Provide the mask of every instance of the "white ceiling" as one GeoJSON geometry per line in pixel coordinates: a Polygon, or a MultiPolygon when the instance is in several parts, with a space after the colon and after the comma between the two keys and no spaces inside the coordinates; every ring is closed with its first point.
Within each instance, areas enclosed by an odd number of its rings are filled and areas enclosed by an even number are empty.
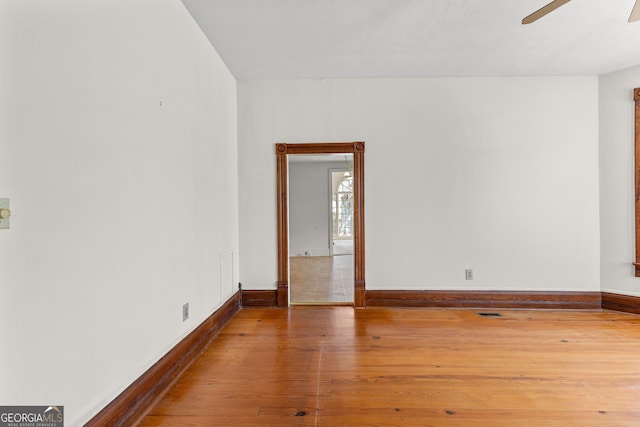
{"type": "Polygon", "coordinates": [[[236,78],[253,79],[473,76],[564,75],[598,75],[640,65],[640,22],[626,23],[635,0],[573,0],[535,23],[522,26],[521,19],[551,0],[182,0],[236,78]]]}

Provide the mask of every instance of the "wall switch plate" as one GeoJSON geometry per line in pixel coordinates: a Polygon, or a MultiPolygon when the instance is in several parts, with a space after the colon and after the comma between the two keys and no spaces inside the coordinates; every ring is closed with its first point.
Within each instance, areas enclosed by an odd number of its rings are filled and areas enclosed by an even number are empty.
{"type": "Polygon", "coordinates": [[[189,317],[189,304],[188,302],[182,305],[182,318],[183,322],[187,320],[189,317]]]}
{"type": "Polygon", "coordinates": [[[9,198],[0,198],[0,210],[2,214],[0,216],[0,229],[10,229],[10,213],[9,198]]]}
{"type": "Polygon", "coordinates": [[[465,272],[465,279],[468,280],[473,280],[473,270],[471,269],[466,269],[465,272]]]}

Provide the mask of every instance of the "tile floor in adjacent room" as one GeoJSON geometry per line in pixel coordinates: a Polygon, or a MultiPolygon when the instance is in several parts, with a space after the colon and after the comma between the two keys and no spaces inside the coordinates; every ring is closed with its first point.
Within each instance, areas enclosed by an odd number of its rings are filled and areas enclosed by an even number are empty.
{"type": "Polygon", "coordinates": [[[290,280],[289,284],[291,304],[353,303],[354,297],[354,255],[336,255],[338,256],[308,257],[290,257],[290,280]]]}

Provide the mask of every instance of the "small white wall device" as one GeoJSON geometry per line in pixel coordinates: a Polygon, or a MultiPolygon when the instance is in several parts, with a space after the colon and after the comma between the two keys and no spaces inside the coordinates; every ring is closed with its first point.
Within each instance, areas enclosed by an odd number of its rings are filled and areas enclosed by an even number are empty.
{"type": "Polygon", "coordinates": [[[11,212],[9,208],[9,198],[0,198],[0,229],[10,229],[10,220],[11,212]]]}

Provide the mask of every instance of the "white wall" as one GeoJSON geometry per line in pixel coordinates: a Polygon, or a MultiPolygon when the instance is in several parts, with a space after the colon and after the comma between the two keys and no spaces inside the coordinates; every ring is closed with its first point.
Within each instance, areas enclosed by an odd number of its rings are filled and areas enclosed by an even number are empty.
{"type": "Polygon", "coordinates": [[[462,289],[599,291],[598,77],[531,77],[527,78],[464,78],[270,81],[242,81],[238,82],[240,243],[242,250],[241,281],[246,289],[274,289],[277,278],[276,263],[275,142],[365,141],[366,289],[462,289]],[[474,268],[474,281],[464,281],[465,268],[474,268]]]}
{"type": "Polygon", "coordinates": [[[79,425],[94,415],[225,301],[239,281],[237,267],[221,266],[221,260],[237,259],[237,134],[235,81],[179,0],[9,0],[0,2],[0,197],[10,197],[13,214],[11,230],[0,230],[0,402],[4,405],[65,405],[66,425],[79,425]],[[191,319],[182,323],[181,306],[190,302],[191,319]]]}
{"type": "Polygon", "coordinates": [[[640,278],[635,278],[632,264],[635,260],[634,151],[634,113],[633,88],[640,86],[640,66],[599,77],[600,119],[600,149],[601,239],[601,282],[603,291],[631,295],[640,296],[640,278]]]}
{"type": "Polygon", "coordinates": [[[330,207],[331,207],[330,180],[329,169],[347,169],[347,162],[289,162],[289,246],[290,256],[304,256],[307,251],[312,256],[331,256],[330,224],[331,220],[330,207]]]}

